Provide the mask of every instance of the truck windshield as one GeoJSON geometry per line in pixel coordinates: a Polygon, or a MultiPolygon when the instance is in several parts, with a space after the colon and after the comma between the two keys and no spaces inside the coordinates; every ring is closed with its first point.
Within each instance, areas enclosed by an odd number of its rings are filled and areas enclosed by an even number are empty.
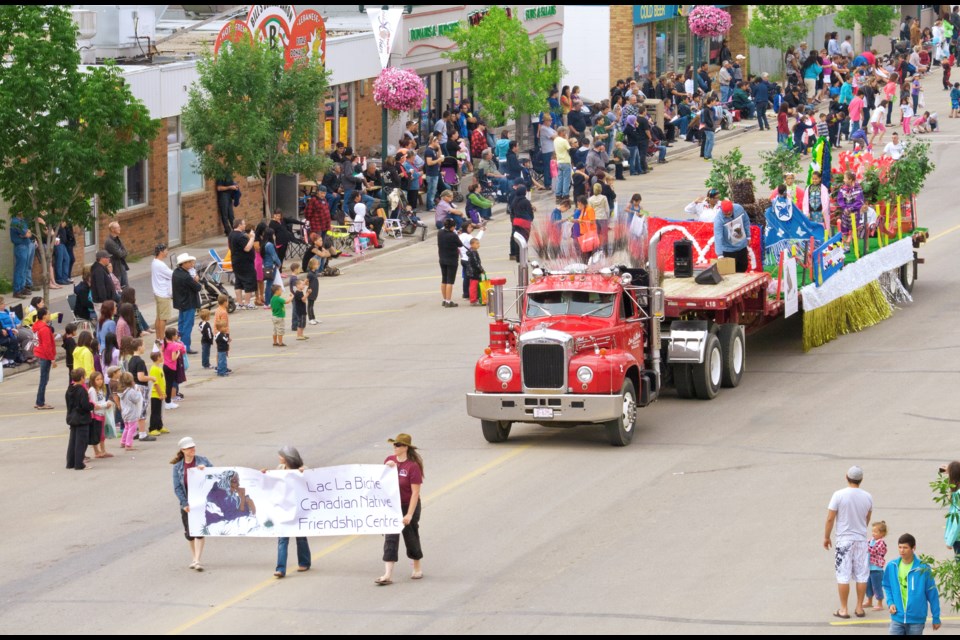
{"type": "Polygon", "coordinates": [[[614,311],[615,294],[581,291],[549,291],[528,294],[526,313],[527,318],[535,318],[562,315],[576,315],[598,317],[610,317],[614,311]]]}

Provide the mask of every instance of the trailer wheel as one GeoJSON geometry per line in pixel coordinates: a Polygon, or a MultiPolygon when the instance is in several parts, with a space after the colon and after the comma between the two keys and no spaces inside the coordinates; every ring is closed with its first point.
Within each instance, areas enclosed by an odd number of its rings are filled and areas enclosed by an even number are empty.
{"type": "Polygon", "coordinates": [[[728,388],[734,388],[738,386],[742,378],[745,367],[745,339],[743,327],[737,324],[732,323],[721,325],[719,333],[720,346],[723,357],[722,378],[722,386],[728,388]]]}
{"type": "Polygon", "coordinates": [[[713,399],[718,393],[722,382],[723,360],[720,342],[717,336],[711,333],[707,336],[703,362],[692,366],[692,376],[694,389],[698,398],[704,400],[713,399]]]}
{"type": "Polygon", "coordinates": [[[904,288],[908,293],[912,293],[915,281],[915,272],[914,274],[915,265],[913,260],[900,267],[899,278],[904,288]]]}
{"type": "Polygon", "coordinates": [[[483,435],[487,442],[494,443],[499,443],[507,440],[511,431],[512,423],[505,421],[501,421],[481,420],[481,424],[483,435]]]}
{"type": "Polygon", "coordinates": [[[624,380],[621,392],[622,406],[620,415],[617,419],[606,422],[605,426],[610,444],[614,446],[626,446],[632,441],[637,412],[637,405],[635,388],[632,381],[628,378],[624,380]]]}
{"type": "Polygon", "coordinates": [[[692,373],[692,365],[686,364],[672,364],[674,385],[680,398],[685,399],[690,399],[695,397],[695,391],[693,386],[692,373]]]}

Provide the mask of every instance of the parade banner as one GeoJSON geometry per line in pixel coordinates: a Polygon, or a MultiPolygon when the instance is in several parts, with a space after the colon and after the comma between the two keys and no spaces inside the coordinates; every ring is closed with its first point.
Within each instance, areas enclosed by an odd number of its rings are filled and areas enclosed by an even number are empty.
{"type": "Polygon", "coordinates": [[[236,467],[216,467],[189,470],[188,483],[189,525],[192,536],[285,537],[400,533],[403,527],[397,470],[384,465],[344,465],[300,471],[265,471],[236,467]]]}
{"type": "Polygon", "coordinates": [[[386,68],[395,43],[399,25],[403,15],[403,9],[397,8],[384,10],[379,8],[367,8],[366,11],[369,16],[382,68],[386,68]]]}

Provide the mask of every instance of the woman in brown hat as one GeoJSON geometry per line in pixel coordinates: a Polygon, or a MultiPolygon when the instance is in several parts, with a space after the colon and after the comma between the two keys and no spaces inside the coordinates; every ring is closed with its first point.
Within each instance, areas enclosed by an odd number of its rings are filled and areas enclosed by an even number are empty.
{"type": "MultiPolygon", "coordinates": [[[[399,488],[404,527],[401,533],[403,537],[408,559],[413,559],[413,572],[410,578],[417,580],[423,577],[421,562],[423,556],[419,536],[419,523],[421,510],[420,501],[420,492],[423,476],[423,461],[412,441],[412,436],[402,433],[394,439],[387,440],[394,446],[394,454],[385,459],[384,464],[396,468],[399,476],[399,488]]],[[[392,584],[392,576],[395,564],[398,560],[399,542],[400,534],[385,534],[383,559],[385,566],[384,575],[374,580],[377,585],[384,586],[392,584]]]]}

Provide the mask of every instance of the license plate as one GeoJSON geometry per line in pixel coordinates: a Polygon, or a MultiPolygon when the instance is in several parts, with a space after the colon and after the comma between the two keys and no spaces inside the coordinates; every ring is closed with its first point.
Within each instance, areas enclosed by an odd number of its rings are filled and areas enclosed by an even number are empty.
{"type": "Polygon", "coordinates": [[[554,416],[554,409],[552,408],[538,407],[533,409],[533,417],[539,419],[552,419],[554,416]]]}

